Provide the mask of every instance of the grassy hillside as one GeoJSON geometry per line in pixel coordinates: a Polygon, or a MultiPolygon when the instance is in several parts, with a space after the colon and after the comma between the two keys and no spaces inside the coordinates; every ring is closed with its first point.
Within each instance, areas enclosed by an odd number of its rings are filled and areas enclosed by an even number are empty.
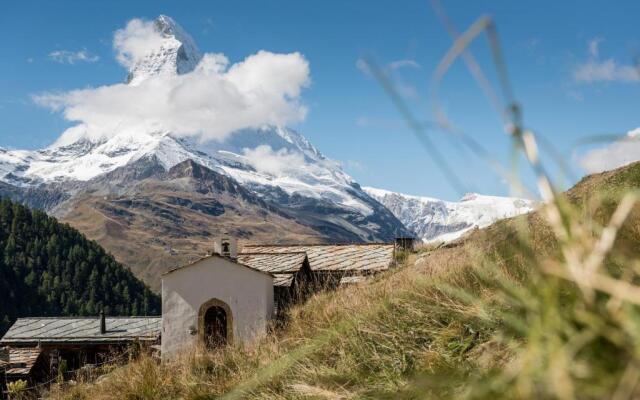
{"type": "Polygon", "coordinates": [[[88,240],[76,230],[58,222],[41,211],[35,211],[5,199],[0,201],[0,336],[4,333],[17,317],[33,316],[96,315],[103,309],[108,315],[157,315],[160,311],[160,298],[153,293],[128,270],[118,263],[97,244],[88,240]]]}
{"type": "Polygon", "coordinates": [[[272,399],[429,398],[536,398],[604,398],[625,399],[640,395],[640,317],[639,206],[635,206],[624,222],[610,252],[599,239],[602,232],[613,232],[603,228],[626,192],[640,185],[640,164],[634,164],[615,171],[585,178],[559,200],[560,218],[552,224],[547,222],[548,208],[477,231],[458,243],[435,249],[426,248],[408,257],[406,265],[364,284],[313,296],[308,302],[293,309],[287,327],[248,348],[230,348],[217,354],[187,355],[178,362],[160,365],[148,358],[117,369],[95,384],[83,384],[51,392],[53,398],[75,399],[240,398],[272,399]],[[575,265],[597,266],[591,274],[575,270],[575,265]],[[567,227],[568,235],[557,238],[557,224],[567,227]],[[592,264],[592,257],[603,257],[604,263],[592,264]]]}

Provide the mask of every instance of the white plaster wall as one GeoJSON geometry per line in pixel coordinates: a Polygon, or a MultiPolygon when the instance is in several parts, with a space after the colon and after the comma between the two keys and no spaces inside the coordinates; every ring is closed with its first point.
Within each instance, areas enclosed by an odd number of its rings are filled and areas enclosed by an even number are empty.
{"type": "Polygon", "coordinates": [[[165,275],[162,280],[162,336],[161,347],[163,359],[171,358],[179,354],[181,350],[193,347],[198,342],[198,313],[201,305],[214,298],[226,303],[231,309],[233,324],[233,339],[235,343],[248,342],[266,333],[267,325],[272,316],[274,298],[272,277],[268,275],[237,264],[226,259],[214,256],[165,275]],[[188,332],[192,328],[196,331],[193,335],[188,332]]]}

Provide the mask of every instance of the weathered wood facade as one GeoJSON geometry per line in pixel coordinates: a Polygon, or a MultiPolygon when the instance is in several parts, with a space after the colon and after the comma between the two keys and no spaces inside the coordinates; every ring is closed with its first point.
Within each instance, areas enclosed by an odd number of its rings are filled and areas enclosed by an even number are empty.
{"type": "Polygon", "coordinates": [[[74,371],[86,365],[97,365],[110,361],[126,352],[132,345],[149,347],[160,343],[161,325],[161,317],[102,317],[71,318],[59,317],[19,318],[0,341],[1,354],[0,361],[0,371],[4,370],[3,384],[18,380],[25,380],[30,386],[57,376],[58,372],[74,371]]]}

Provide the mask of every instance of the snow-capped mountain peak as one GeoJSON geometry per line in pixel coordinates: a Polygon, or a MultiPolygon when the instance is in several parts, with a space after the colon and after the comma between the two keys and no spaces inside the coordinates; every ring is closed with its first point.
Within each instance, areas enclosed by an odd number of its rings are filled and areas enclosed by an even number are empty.
{"type": "MultiPolygon", "coordinates": [[[[326,158],[302,135],[284,126],[271,125],[235,130],[223,140],[205,140],[197,136],[186,136],[167,128],[161,123],[143,114],[141,118],[123,119],[106,128],[85,122],[70,128],[49,148],[33,151],[20,151],[0,150],[0,181],[23,187],[65,182],[86,182],[144,158],[155,159],[167,170],[188,159],[230,177],[264,196],[297,196],[317,200],[356,212],[366,217],[372,214],[377,206],[341,168],[339,163],[326,158]]],[[[126,58],[125,64],[130,65],[128,86],[157,86],[174,80],[165,78],[188,73],[195,70],[202,57],[193,39],[170,17],[162,15],[152,22],[133,20],[124,29],[117,32],[113,44],[126,58]]]]}
{"type": "Polygon", "coordinates": [[[189,34],[182,29],[172,18],[161,14],[153,23],[154,30],[160,36],[160,40],[156,41],[146,52],[146,54],[134,63],[129,72],[127,82],[131,85],[137,85],[151,76],[183,74],[193,71],[200,61],[202,57],[194,41],[189,34]]]}
{"type": "Polygon", "coordinates": [[[492,196],[483,195],[475,193],[467,193],[457,202],[452,202],[426,197],[408,195],[370,187],[363,187],[364,191],[384,205],[409,229],[425,242],[447,242],[458,238],[471,229],[485,227],[500,219],[507,218],[532,211],[536,205],[534,201],[517,198],[492,196]]]}

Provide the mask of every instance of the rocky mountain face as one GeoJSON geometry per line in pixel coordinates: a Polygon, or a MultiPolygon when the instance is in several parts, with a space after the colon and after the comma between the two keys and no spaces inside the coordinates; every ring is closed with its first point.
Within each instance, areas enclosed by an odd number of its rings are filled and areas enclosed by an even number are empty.
{"type": "Polygon", "coordinates": [[[474,228],[483,228],[498,220],[511,217],[532,211],[536,205],[534,201],[515,198],[480,195],[472,193],[466,195],[457,202],[449,202],[433,198],[413,196],[369,187],[365,187],[364,191],[384,205],[409,229],[425,242],[447,242],[458,238],[474,228]]]}
{"type": "Polygon", "coordinates": [[[172,18],[161,14],[154,22],[154,26],[156,30],[162,38],[161,42],[152,47],[144,57],[133,65],[127,78],[127,83],[135,86],[150,76],[154,76],[168,74],[183,74],[192,71],[200,61],[202,57],[195,43],[189,34],[184,31],[172,18]]]}
{"type": "MultiPolygon", "coordinates": [[[[160,273],[209,251],[213,237],[223,232],[234,234],[246,241],[277,243],[308,242],[356,242],[387,241],[409,232],[392,213],[370,196],[332,160],[326,158],[301,134],[283,126],[265,126],[238,131],[222,142],[216,141],[202,142],[195,139],[180,137],[169,131],[153,128],[124,126],[107,137],[78,136],[71,140],[60,140],[48,148],[32,151],[0,149],[0,194],[44,210],[75,227],[100,244],[154,288],[158,289],[160,273]]],[[[135,85],[154,75],[187,73],[196,66],[201,57],[191,38],[170,18],[162,16],[155,21],[155,28],[161,33],[162,41],[131,67],[127,84],[135,85]]]]}
{"type": "Polygon", "coordinates": [[[154,157],[142,159],[92,180],[68,200],[60,204],[54,209],[54,213],[106,247],[121,261],[132,268],[136,274],[155,289],[159,289],[159,276],[161,272],[199,257],[212,250],[213,239],[224,233],[232,234],[242,241],[287,243],[300,241],[307,242],[321,242],[327,239],[315,227],[301,223],[295,213],[289,213],[277,204],[267,202],[240,184],[234,179],[189,160],[180,163],[167,170],[154,157]]]}

